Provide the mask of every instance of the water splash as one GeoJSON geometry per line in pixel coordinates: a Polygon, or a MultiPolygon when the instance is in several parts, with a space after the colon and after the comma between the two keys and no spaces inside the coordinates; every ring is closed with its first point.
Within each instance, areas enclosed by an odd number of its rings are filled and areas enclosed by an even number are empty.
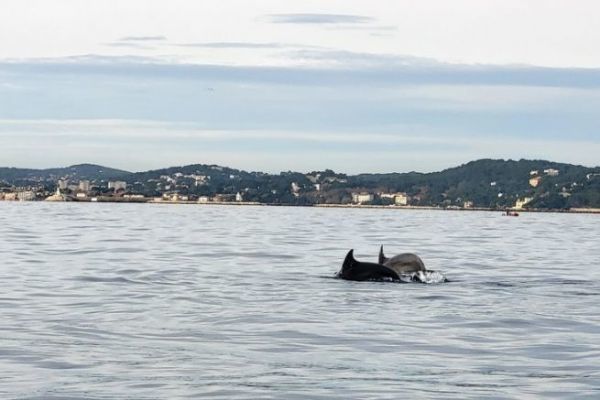
{"type": "Polygon", "coordinates": [[[403,274],[399,276],[402,282],[410,283],[411,282],[418,282],[428,284],[435,284],[447,282],[445,275],[437,271],[419,271],[409,274],[403,274]]]}

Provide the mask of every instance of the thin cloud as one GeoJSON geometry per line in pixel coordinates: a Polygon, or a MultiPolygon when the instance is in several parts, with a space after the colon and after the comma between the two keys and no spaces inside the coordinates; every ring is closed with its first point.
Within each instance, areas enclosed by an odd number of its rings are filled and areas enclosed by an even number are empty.
{"type": "Polygon", "coordinates": [[[366,31],[383,34],[384,33],[390,33],[394,32],[398,30],[397,26],[389,25],[337,25],[330,28],[337,30],[352,30],[354,31],[359,30],[366,31]]]}
{"type": "Polygon", "coordinates": [[[101,135],[104,140],[115,140],[129,138],[179,140],[198,139],[216,141],[227,141],[244,139],[249,140],[275,140],[301,142],[299,141],[328,143],[383,144],[397,143],[405,145],[450,146],[456,142],[456,138],[443,138],[432,136],[427,137],[422,134],[404,135],[385,133],[361,132],[318,132],[296,131],[238,129],[234,130],[218,129],[206,129],[200,124],[188,122],[171,122],[148,120],[114,119],[23,119],[0,119],[0,131],[5,139],[9,135],[16,137],[28,136],[40,138],[50,133],[55,137],[75,138],[90,135],[101,135]]]}
{"type": "Polygon", "coordinates": [[[27,65],[31,67],[35,65],[40,66],[46,65],[51,70],[56,66],[64,65],[66,66],[70,65],[74,67],[81,65],[132,65],[159,64],[163,62],[160,58],[134,55],[113,56],[96,54],[82,54],[78,55],[54,58],[40,58],[30,59],[26,61],[22,60],[8,60],[4,62],[0,61],[0,68],[21,65],[28,69],[27,65]]]}
{"type": "Polygon", "coordinates": [[[561,87],[600,88],[600,68],[556,68],[520,65],[482,65],[442,63],[432,59],[412,57],[338,51],[303,51],[292,54],[302,59],[313,59],[318,62],[311,66],[241,66],[175,63],[162,62],[159,58],[135,56],[118,56],[85,55],[53,59],[22,60],[10,62],[0,62],[0,70],[15,72],[65,73],[86,74],[127,75],[134,73],[139,76],[159,76],[165,78],[190,80],[203,79],[223,81],[235,81],[258,82],[275,84],[319,86],[324,84],[328,86],[351,85],[396,84],[503,85],[515,85],[537,87],[561,87]]]}
{"type": "Polygon", "coordinates": [[[518,65],[480,65],[443,63],[430,59],[407,56],[333,51],[304,51],[289,54],[300,59],[311,59],[317,62],[311,67],[245,66],[169,63],[156,58],[135,56],[110,57],[94,54],[53,59],[22,60],[9,62],[0,62],[0,71],[16,73],[69,74],[101,74],[111,76],[130,76],[134,74],[140,78],[154,76],[169,79],[244,82],[309,86],[419,85],[424,84],[465,85],[512,85],[536,87],[600,88],[600,69],[572,68],[556,68],[518,65]]]}
{"type": "Polygon", "coordinates": [[[127,36],[119,38],[115,41],[104,44],[107,46],[133,49],[146,50],[155,48],[155,45],[158,45],[167,40],[166,36],[127,36]]]}
{"type": "Polygon", "coordinates": [[[146,44],[144,43],[146,42],[136,42],[123,41],[119,41],[115,42],[106,43],[105,46],[124,48],[132,49],[147,50],[155,48],[155,46],[150,46],[146,44]]]}
{"type": "Polygon", "coordinates": [[[295,24],[364,24],[371,23],[375,21],[373,17],[359,15],[339,14],[306,13],[305,13],[291,13],[287,14],[270,14],[268,17],[272,23],[295,24]]]}
{"type": "Polygon", "coordinates": [[[405,67],[440,66],[445,64],[430,58],[399,55],[358,52],[343,50],[320,48],[303,48],[299,49],[294,49],[282,54],[283,57],[295,60],[317,62],[324,66],[340,66],[357,68],[372,67],[405,67]]]}
{"type": "Polygon", "coordinates": [[[196,43],[185,43],[179,44],[179,46],[186,47],[206,48],[219,49],[273,49],[278,48],[295,47],[281,43],[267,43],[245,42],[198,42],[196,43]]]}
{"type": "Polygon", "coordinates": [[[201,42],[181,43],[177,46],[192,48],[226,49],[289,49],[290,51],[303,49],[304,50],[326,50],[327,48],[321,46],[317,46],[304,44],[273,42],[250,42],[230,41],[228,42],[201,42]]]}
{"type": "Polygon", "coordinates": [[[138,42],[165,41],[168,39],[164,36],[128,36],[124,37],[120,37],[119,41],[124,42],[138,42]]]}

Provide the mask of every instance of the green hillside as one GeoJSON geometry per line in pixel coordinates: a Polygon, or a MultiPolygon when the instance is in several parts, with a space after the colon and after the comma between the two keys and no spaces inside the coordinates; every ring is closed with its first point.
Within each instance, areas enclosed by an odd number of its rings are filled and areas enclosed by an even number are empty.
{"type": "Polygon", "coordinates": [[[273,174],[250,172],[214,165],[196,164],[134,173],[90,164],[84,164],[63,168],[36,170],[32,169],[0,168],[0,186],[11,187],[39,185],[51,190],[58,179],[67,179],[72,183],[82,180],[89,180],[99,193],[108,193],[107,180],[126,180],[128,193],[141,194],[147,197],[155,197],[174,193],[194,199],[204,196],[211,197],[220,196],[224,199],[230,199],[238,193],[247,201],[274,204],[305,205],[320,204],[347,204],[352,202],[352,194],[361,192],[373,194],[370,204],[391,204],[392,200],[385,194],[406,193],[409,205],[444,207],[463,207],[502,208],[514,206],[518,199],[530,198],[525,207],[548,209],[585,208],[600,208],[600,169],[542,160],[504,160],[482,159],[437,172],[423,174],[418,172],[346,175],[329,170],[304,173],[290,171],[273,174]],[[529,181],[533,178],[538,180],[533,184],[529,181]]]}

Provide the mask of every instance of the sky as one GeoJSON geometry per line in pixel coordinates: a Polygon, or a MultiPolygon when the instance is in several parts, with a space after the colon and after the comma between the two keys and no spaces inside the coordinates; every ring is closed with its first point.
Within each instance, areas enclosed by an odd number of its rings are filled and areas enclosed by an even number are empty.
{"type": "Polygon", "coordinates": [[[342,173],[436,171],[481,158],[542,159],[594,166],[600,165],[600,51],[598,47],[600,2],[589,0],[392,0],[259,0],[255,1],[235,0],[3,0],[0,16],[0,166],[46,168],[88,162],[134,171],[195,163],[218,164],[241,169],[270,172],[333,169],[342,173]]]}

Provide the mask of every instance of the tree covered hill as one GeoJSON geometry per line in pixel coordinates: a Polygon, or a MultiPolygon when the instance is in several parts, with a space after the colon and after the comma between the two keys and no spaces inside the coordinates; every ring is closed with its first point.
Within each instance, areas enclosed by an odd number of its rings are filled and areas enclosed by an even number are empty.
{"type": "Polygon", "coordinates": [[[0,180],[14,184],[19,182],[56,180],[64,178],[75,180],[102,180],[115,179],[127,176],[131,174],[130,172],[92,164],[80,164],[62,168],[36,169],[28,169],[0,167],[0,180]]]}
{"type": "Polygon", "coordinates": [[[417,172],[346,175],[329,170],[304,173],[290,171],[273,174],[246,171],[215,165],[198,164],[133,173],[90,164],[85,164],[64,168],[40,170],[8,168],[0,168],[0,185],[22,185],[33,182],[45,182],[49,185],[59,179],[66,178],[71,182],[84,179],[92,181],[97,186],[106,186],[107,180],[122,180],[127,182],[128,191],[149,196],[160,196],[167,193],[176,193],[192,197],[223,195],[227,198],[240,192],[245,201],[254,201],[263,203],[304,205],[317,204],[344,204],[352,202],[352,193],[363,192],[374,194],[371,204],[389,204],[390,199],[380,194],[406,193],[410,205],[453,207],[462,207],[466,205],[489,208],[514,206],[517,200],[529,198],[528,207],[544,208],[600,207],[600,167],[594,168],[542,160],[504,160],[482,159],[438,172],[426,173],[417,172]],[[531,178],[537,179],[532,185],[531,178]]]}
{"type": "MultiPolygon", "coordinates": [[[[462,205],[464,201],[471,201],[478,207],[500,207],[512,205],[518,198],[542,196],[546,193],[559,193],[564,186],[565,192],[578,194],[572,200],[563,195],[563,199],[571,200],[572,206],[588,206],[596,202],[586,192],[593,191],[594,184],[598,179],[587,179],[587,174],[600,171],[600,169],[540,160],[501,160],[483,159],[470,162],[460,166],[433,173],[379,174],[362,174],[351,178],[349,182],[352,186],[391,191],[401,191],[420,198],[423,205],[462,205]],[[532,187],[528,181],[534,176],[541,176],[538,187],[532,187]],[[558,176],[545,175],[544,170],[558,170],[558,176]]],[[[569,206],[569,201],[553,201],[554,208],[563,208],[569,206]]]]}

